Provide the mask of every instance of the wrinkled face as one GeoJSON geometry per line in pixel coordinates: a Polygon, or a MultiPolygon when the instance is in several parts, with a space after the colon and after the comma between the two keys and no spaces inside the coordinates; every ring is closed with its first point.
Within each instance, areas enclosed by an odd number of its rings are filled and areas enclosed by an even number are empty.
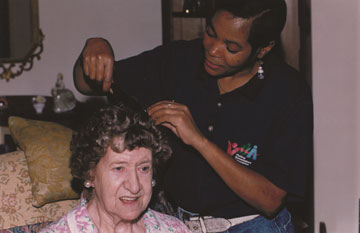
{"type": "Polygon", "coordinates": [[[100,211],[103,211],[118,221],[130,221],[136,219],[147,207],[151,198],[152,192],[152,188],[151,184],[152,178],[152,153],[149,149],[143,148],[135,149],[131,151],[126,150],[121,153],[114,152],[111,148],[108,148],[104,157],[100,159],[100,161],[92,172],[93,180],[92,182],[95,194],[90,204],[96,201],[96,205],[101,208],[100,211]]]}
{"type": "Polygon", "coordinates": [[[205,49],[205,59],[204,66],[207,73],[213,76],[224,76],[248,69],[250,69],[254,66],[255,58],[254,54],[252,54],[252,47],[247,41],[249,32],[251,27],[251,20],[236,18],[230,13],[226,11],[219,11],[213,16],[211,23],[207,28],[204,34],[203,44],[205,49]]]}

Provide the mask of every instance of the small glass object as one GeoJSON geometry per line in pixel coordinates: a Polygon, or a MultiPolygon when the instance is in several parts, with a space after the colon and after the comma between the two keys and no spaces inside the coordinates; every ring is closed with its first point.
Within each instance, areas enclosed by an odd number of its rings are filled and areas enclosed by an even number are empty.
{"type": "Polygon", "coordinates": [[[0,110],[7,108],[8,104],[8,103],[5,97],[0,97],[0,110]]]}
{"type": "Polygon", "coordinates": [[[57,76],[57,80],[55,86],[51,91],[53,97],[54,103],[54,112],[59,113],[70,111],[75,108],[76,104],[76,100],[71,90],[65,88],[63,80],[63,75],[64,74],[60,73],[57,76]]]}
{"type": "Polygon", "coordinates": [[[42,96],[32,97],[33,106],[37,114],[42,114],[43,111],[45,106],[46,100],[46,98],[42,96]]]}

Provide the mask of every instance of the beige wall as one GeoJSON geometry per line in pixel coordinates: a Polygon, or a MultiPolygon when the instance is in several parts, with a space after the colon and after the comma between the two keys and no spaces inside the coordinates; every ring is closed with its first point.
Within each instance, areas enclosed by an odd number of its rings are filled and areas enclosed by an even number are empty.
{"type": "Polygon", "coordinates": [[[326,222],[327,232],[336,233],[352,233],[359,232],[359,179],[360,125],[359,121],[360,107],[359,102],[360,98],[359,83],[360,76],[359,67],[360,9],[358,0],[348,0],[344,1],[334,0],[311,0],[312,20],[313,81],[313,88],[315,124],[315,221],[315,230],[319,233],[319,222],[326,222]]]}
{"type": "Polygon", "coordinates": [[[83,47],[86,38],[96,36],[102,36],[108,38],[113,45],[116,56],[118,58],[129,56],[154,47],[162,43],[161,20],[161,0],[121,0],[61,0],[55,1],[43,0],[39,0],[40,16],[40,27],[45,35],[44,48],[40,61],[35,60],[33,69],[10,81],[0,80],[0,96],[7,95],[50,95],[50,90],[54,86],[58,72],[64,73],[65,84],[67,88],[71,89],[79,100],[83,100],[86,98],[75,90],[72,79],[72,70],[73,64],[83,47]]]}

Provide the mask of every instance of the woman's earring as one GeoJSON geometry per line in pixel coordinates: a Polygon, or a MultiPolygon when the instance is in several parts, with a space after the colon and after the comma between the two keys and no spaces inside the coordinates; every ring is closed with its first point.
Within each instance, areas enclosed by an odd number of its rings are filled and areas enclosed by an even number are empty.
{"type": "Polygon", "coordinates": [[[156,183],[155,179],[154,181],[153,179],[151,182],[152,187],[155,187],[156,183]]]}
{"type": "Polygon", "coordinates": [[[264,71],[262,66],[263,62],[264,61],[260,60],[258,62],[259,65],[257,74],[258,78],[258,79],[262,80],[260,79],[264,79],[264,71]]]}
{"type": "Polygon", "coordinates": [[[91,181],[90,180],[86,180],[84,183],[84,185],[86,188],[90,188],[91,186],[91,181]]]}

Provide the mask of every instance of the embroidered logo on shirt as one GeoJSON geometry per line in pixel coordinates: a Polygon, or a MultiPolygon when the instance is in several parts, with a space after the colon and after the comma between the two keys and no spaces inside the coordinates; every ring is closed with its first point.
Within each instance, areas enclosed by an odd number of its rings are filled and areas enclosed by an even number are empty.
{"type": "Polygon", "coordinates": [[[237,162],[246,166],[250,165],[256,160],[259,155],[258,152],[257,154],[258,146],[257,145],[253,145],[249,143],[241,146],[240,148],[236,142],[234,142],[228,141],[228,145],[227,154],[228,154],[234,158],[237,162]]]}

